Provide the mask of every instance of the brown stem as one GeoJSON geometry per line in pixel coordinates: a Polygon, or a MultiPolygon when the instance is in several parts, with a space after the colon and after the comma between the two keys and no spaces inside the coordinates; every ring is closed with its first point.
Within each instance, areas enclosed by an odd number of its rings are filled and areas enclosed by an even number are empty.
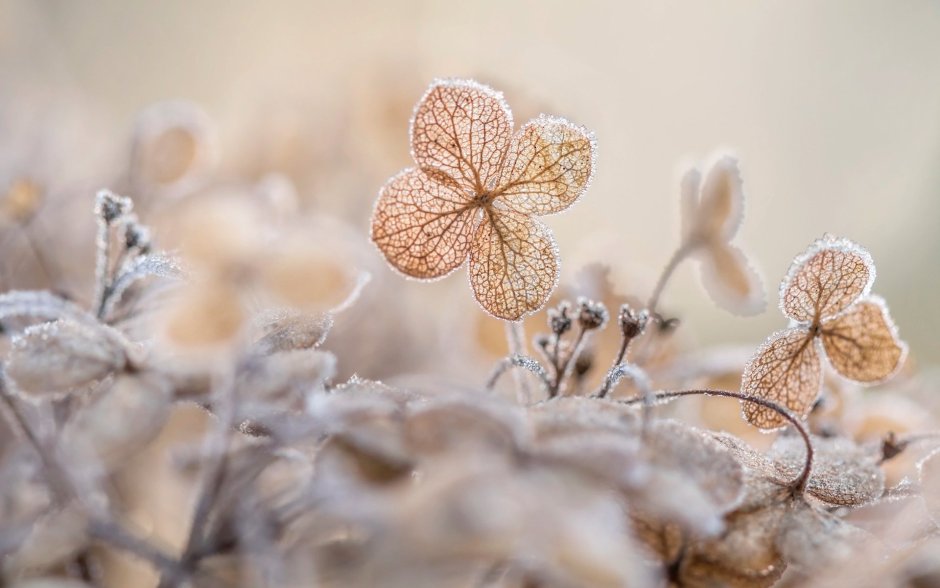
{"type": "Polygon", "coordinates": [[[540,364],[534,359],[530,357],[521,355],[513,355],[501,360],[497,365],[488,379],[485,386],[487,390],[492,390],[503,375],[512,368],[520,368],[525,369],[537,376],[546,392],[551,389],[551,381],[540,364]]]}
{"type": "MultiPolygon", "coordinates": [[[[698,389],[694,390],[672,391],[662,392],[652,395],[652,400],[669,400],[681,397],[696,395],[728,397],[755,404],[775,411],[787,420],[799,433],[806,447],[806,460],[803,468],[799,474],[788,486],[795,492],[803,493],[810,477],[814,456],[813,446],[808,432],[805,427],[795,415],[788,409],[774,402],[765,399],[731,391],[712,389],[698,389]]],[[[620,401],[625,404],[634,404],[646,401],[646,397],[641,397],[620,401]]]]}
{"type": "Polygon", "coordinates": [[[562,365],[558,366],[556,370],[556,375],[549,390],[549,398],[554,398],[559,394],[563,382],[570,376],[577,357],[580,355],[587,331],[584,327],[579,327],[579,331],[572,348],[571,352],[562,365]]]}

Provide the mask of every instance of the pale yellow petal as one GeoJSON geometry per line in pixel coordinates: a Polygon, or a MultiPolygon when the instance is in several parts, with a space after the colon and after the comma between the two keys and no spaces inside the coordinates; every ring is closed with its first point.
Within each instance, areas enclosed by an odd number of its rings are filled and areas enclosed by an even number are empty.
{"type": "Polygon", "coordinates": [[[521,213],[542,215],[558,212],[568,207],[583,194],[593,176],[595,147],[592,135],[585,129],[560,118],[544,115],[529,122],[515,134],[496,192],[497,197],[508,208],[521,213]]]}

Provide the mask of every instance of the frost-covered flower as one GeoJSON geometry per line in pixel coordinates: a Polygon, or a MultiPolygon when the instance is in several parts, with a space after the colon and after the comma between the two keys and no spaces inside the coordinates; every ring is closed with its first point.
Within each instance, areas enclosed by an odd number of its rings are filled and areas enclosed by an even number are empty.
{"type": "Polygon", "coordinates": [[[499,92],[470,80],[435,81],[417,106],[411,128],[412,153],[417,167],[405,169],[382,188],[372,219],[371,238],[394,267],[410,277],[427,280],[443,277],[458,268],[469,258],[469,277],[476,298],[491,315],[515,321],[543,306],[556,285],[558,273],[557,251],[551,231],[533,216],[555,213],[567,208],[583,194],[594,174],[594,137],[585,129],[560,118],[542,115],[514,133],[511,111],[499,92]]]}
{"type": "MultiPolygon", "coordinates": [[[[742,378],[742,392],[779,402],[799,415],[807,415],[820,390],[822,375],[821,354],[825,355],[838,373],[848,379],[862,383],[876,383],[892,375],[901,365],[906,354],[906,346],[898,337],[896,328],[882,299],[869,294],[875,275],[875,267],[868,252],[853,242],[827,235],[811,245],[805,253],[796,259],[780,288],[780,308],[792,322],[789,328],[775,333],[759,348],[747,365],[742,378]]],[[[747,402],[743,411],[749,422],[765,430],[782,426],[786,423],[779,414],[761,406],[747,402]]]]}

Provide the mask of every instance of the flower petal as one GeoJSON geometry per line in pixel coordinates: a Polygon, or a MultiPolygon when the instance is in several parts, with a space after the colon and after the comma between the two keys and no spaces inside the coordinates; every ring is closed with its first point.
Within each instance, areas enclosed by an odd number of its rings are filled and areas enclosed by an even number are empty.
{"type": "Polygon", "coordinates": [[[708,240],[729,241],[737,230],[743,218],[743,187],[737,160],[730,156],[723,156],[715,162],[709,171],[702,186],[696,222],[700,236],[708,240]]]}
{"type": "Polygon", "coordinates": [[[805,322],[832,317],[845,309],[868,293],[875,276],[875,268],[868,252],[856,244],[846,239],[837,239],[829,235],[813,243],[806,252],[795,260],[781,286],[780,293],[780,303],[783,313],[794,320],[805,322]]]}
{"type": "Polygon", "coordinates": [[[433,83],[417,106],[411,126],[411,142],[414,158],[419,167],[430,173],[438,172],[448,176],[464,189],[478,194],[490,189],[498,177],[500,166],[509,147],[513,124],[511,113],[500,92],[471,80],[440,80],[433,83]]]}
{"type": "Polygon", "coordinates": [[[408,276],[423,279],[431,279],[444,276],[460,266],[466,259],[469,249],[474,216],[477,210],[467,196],[452,186],[439,182],[420,170],[408,169],[389,181],[382,189],[372,217],[371,237],[391,265],[408,276]]]}
{"type": "Polygon", "coordinates": [[[705,288],[715,303],[722,308],[732,313],[746,316],[758,314],[766,309],[766,297],[761,278],[749,263],[743,252],[735,246],[719,241],[714,241],[700,251],[702,266],[702,280],[705,288]]]}
{"type": "Polygon", "coordinates": [[[558,268],[557,252],[552,234],[546,226],[534,219],[505,210],[499,210],[494,206],[488,210],[474,235],[470,253],[469,275],[476,299],[489,312],[499,318],[514,321],[542,307],[557,284],[558,268]]]}
{"type": "Polygon", "coordinates": [[[497,190],[498,196],[505,206],[519,213],[543,215],[558,212],[568,207],[584,193],[593,175],[595,146],[593,137],[589,131],[564,119],[543,115],[525,124],[515,135],[497,190]]]}
{"type": "MultiPolygon", "coordinates": [[[[799,416],[807,415],[820,390],[821,382],[821,369],[820,360],[813,336],[805,328],[795,327],[775,333],[760,347],[745,367],[742,379],[741,391],[746,394],[772,401],[784,406],[799,416]]],[[[780,428],[788,422],[775,411],[750,402],[742,402],[744,417],[753,425],[763,429],[780,428]]]]}
{"type": "Polygon", "coordinates": [[[877,297],[870,297],[852,306],[848,311],[837,317],[824,322],[821,331],[821,337],[824,349],[831,364],[842,376],[858,382],[873,383],[883,380],[893,374],[902,365],[906,352],[906,345],[898,339],[895,326],[882,299],[877,297]]]}

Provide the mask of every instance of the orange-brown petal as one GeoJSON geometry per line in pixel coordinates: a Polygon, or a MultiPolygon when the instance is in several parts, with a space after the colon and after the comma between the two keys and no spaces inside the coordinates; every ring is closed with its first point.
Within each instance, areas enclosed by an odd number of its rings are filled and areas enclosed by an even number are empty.
{"type": "MultiPolygon", "coordinates": [[[[741,391],[746,394],[772,401],[787,408],[801,418],[807,415],[820,390],[822,374],[820,360],[814,338],[805,328],[795,327],[775,333],[760,347],[745,367],[742,378],[741,391]]],[[[775,429],[787,424],[786,420],[775,411],[751,402],[742,402],[744,415],[751,424],[763,429],[775,429]]]]}
{"type": "Polygon", "coordinates": [[[535,219],[493,206],[487,211],[474,235],[470,253],[469,276],[477,301],[489,312],[495,316],[506,320],[517,320],[543,306],[557,283],[558,267],[557,252],[553,236],[547,227],[535,219]]]}
{"type": "Polygon", "coordinates": [[[432,84],[417,106],[411,126],[411,142],[413,155],[418,166],[431,174],[441,173],[449,177],[463,188],[475,193],[480,193],[493,187],[499,175],[500,166],[509,148],[513,125],[511,113],[500,92],[470,80],[439,80],[432,84]]]}
{"type": "Polygon", "coordinates": [[[821,331],[823,346],[830,363],[838,373],[849,379],[864,383],[873,383],[883,380],[893,374],[901,365],[906,352],[906,345],[898,338],[896,328],[883,301],[876,297],[871,297],[856,304],[844,313],[823,323],[821,331]]]}
{"type": "Polygon", "coordinates": [[[467,258],[476,210],[468,196],[455,187],[438,181],[419,169],[407,169],[389,181],[382,189],[372,217],[371,237],[391,265],[406,275],[421,279],[433,279],[446,275],[461,265],[467,258]]]}
{"type": "Polygon", "coordinates": [[[839,239],[828,236],[813,243],[806,252],[795,260],[781,286],[780,295],[781,310],[789,317],[800,322],[810,322],[834,316],[867,294],[875,277],[874,265],[868,252],[856,244],[846,239],[839,239]]]}

